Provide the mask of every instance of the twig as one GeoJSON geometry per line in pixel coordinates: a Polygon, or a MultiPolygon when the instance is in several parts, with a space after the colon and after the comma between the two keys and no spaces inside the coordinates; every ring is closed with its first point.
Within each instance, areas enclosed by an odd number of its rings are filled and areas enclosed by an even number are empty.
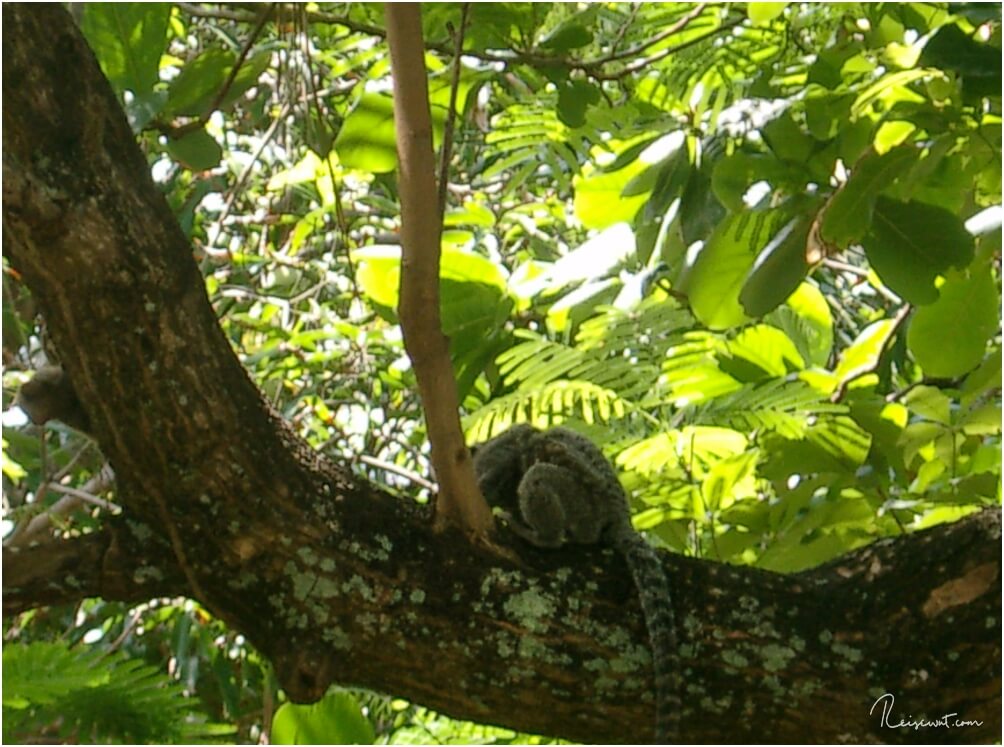
{"type": "Polygon", "coordinates": [[[359,461],[374,467],[399,475],[424,488],[434,492],[438,489],[437,485],[414,472],[405,468],[378,458],[363,454],[358,456],[359,461]]]}
{"type": "Polygon", "coordinates": [[[255,26],[242,48],[224,83],[218,91],[202,115],[197,119],[180,126],[176,127],[162,125],[161,130],[172,139],[178,139],[205,126],[214,112],[226,96],[233,84],[250,51],[261,32],[266,22],[275,10],[276,4],[272,3],[260,13],[255,26]]]}
{"type": "Polygon", "coordinates": [[[884,355],[900,326],[904,323],[912,309],[911,304],[904,304],[897,312],[893,319],[893,325],[880,354],[876,356],[874,362],[853,371],[851,375],[841,382],[829,399],[833,402],[838,402],[843,399],[850,383],[877,370],[882,361],[884,355]]]}
{"type": "Polygon", "coordinates": [[[438,190],[438,207],[441,222],[445,214],[449,169],[452,152],[453,134],[456,116],[456,105],[460,76],[464,39],[468,21],[469,3],[463,3],[461,10],[460,28],[455,34],[455,46],[450,93],[449,106],[445,123],[443,141],[441,148],[438,190]]]}
{"type": "Polygon", "coordinates": [[[216,256],[225,255],[232,261],[229,249],[219,250],[215,248],[224,227],[224,222],[228,217],[238,194],[242,192],[244,185],[265,148],[274,136],[278,128],[282,124],[290,110],[290,105],[286,102],[276,118],[265,132],[258,147],[229,192],[222,211],[216,222],[217,227],[212,238],[202,249],[208,256],[216,256]]]}

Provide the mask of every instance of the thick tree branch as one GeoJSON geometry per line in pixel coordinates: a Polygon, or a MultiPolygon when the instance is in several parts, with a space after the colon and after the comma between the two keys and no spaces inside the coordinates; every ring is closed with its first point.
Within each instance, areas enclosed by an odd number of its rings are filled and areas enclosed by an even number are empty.
{"type": "Polygon", "coordinates": [[[130,540],[124,523],[111,522],[109,526],[99,531],[68,539],[49,537],[44,540],[3,548],[3,615],[16,614],[39,606],[74,603],[89,596],[127,602],[142,602],[156,597],[183,594],[188,590],[180,571],[165,552],[167,548],[155,542],[138,543],[130,540]]]}
{"type": "Polygon", "coordinates": [[[438,524],[454,523],[475,538],[485,538],[492,527],[492,515],[477,486],[470,454],[465,444],[459,418],[459,402],[447,339],[442,332],[439,294],[441,215],[438,207],[431,125],[419,6],[415,3],[389,4],[385,5],[392,67],[402,230],[402,251],[399,313],[406,349],[415,369],[431,448],[431,459],[439,485],[436,508],[438,524]]]}

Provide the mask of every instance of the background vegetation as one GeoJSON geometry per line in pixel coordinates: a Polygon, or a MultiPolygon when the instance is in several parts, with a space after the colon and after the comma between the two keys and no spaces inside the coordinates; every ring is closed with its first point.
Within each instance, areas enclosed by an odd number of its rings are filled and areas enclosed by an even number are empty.
{"type": "MultiPolygon", "coordinates": [[[[869,542],[945,522],[1000,501],[1001,24],[997,3],[430,4],[422,12],[437,144],[452,129],[443,244],[443,313],[471,444],[521,421],[568,424],[604,446],[632,497],[636,525],[654,542],[690,556],[784,572],[812,567],[869,542]],[[460,28],[464,53],[456,86],[452,78],[460,28]]],[[[429,469],[419,402],[395,315],[400,258],[393,123],[381,5],[376,4],[242,5],[82,4],[73,12],[121,101],[154,173],[194,248],[223,329],[253,377],[302,436],[321,451],[353,459],[358,473],[411,501],[429,499],[429,469]]],[[[272,741],[453,742],[526,740],[512,732],[453,722],[405,702],[368,692],[335,689],[316,707],[286,706],[266,663],[243,639],[189,600],[164,599],[133,607],[91,599],[73,608],[45,608],[4,620],[4,740],[92,741],[258,740],[270,730],[272,741]]],[[[3,478],[6,535],[39,530],[39,516],[61,532],[85,533],[115,507],[97,449],[86,436],[59,425],[30,427],[5,414],[3,478]]],[[[4,409],[30,370],[55,357],[28,291],[4,263],[4,409]]]]}

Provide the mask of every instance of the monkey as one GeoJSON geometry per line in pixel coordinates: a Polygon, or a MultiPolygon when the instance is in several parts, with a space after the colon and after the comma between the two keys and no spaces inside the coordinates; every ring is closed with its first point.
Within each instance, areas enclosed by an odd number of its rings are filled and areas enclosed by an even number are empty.
{"type": "Polygon", "coordinates": [[[39,369],[31,380],[22,385],[15,399],[15,404],[19,406],[33,423],[41,425],[50,420],[55,419],[83,433],[90,433],[90,418],[83,408],[68,376],[60,366],[46,365],[39,369]]]}
{"type": "Polygon", "coordinates": [[[625,492],[611,464],[588,438],[560,426],[544,432],[523,423],[474,448],[473,463],[479,486],[490,506],[499,508],[510,529],[523,540],[542,548],[557,548],[569,543],[607,545],[624,555],[639,595],[651,646],[656,690],[656,743],[665,743],[677,737],[681,705],[682,680],[674,661],[678,647],[669,581],[656,552],[633,528],[625,492]]]}

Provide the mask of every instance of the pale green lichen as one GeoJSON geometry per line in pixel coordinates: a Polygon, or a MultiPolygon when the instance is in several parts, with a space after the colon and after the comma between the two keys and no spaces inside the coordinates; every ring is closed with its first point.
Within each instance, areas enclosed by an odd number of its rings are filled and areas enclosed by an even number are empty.
{"type": "Polygon", "coordinates": [[[292,575],[293,589],[293,597],[299,601],[303,601],[307,599],[317,582],[318,578],[314,573],[297,573],[292,575]]]}
{"type": "Polygon", "coordinates": [[[863,653],[859,648],[853,647],[841,642],[834,642],[830,649],[843,660],[837,663],[838,668],[846,672],[852,671],[863,659],[863,653]]]}
{"type": "Polygon", "coordinates": [[[606,659],[596,657],[598,658],[592,658],[584,661],[582,665],[585,670],[591,672],[606,672],[610,670],[610,662],[606,659]]]}
{"type": "Polygon", "coordinates": [[[531,589],[510,597],[504,604],[504,608],[508,616],[513,619],[522,627],[532,632],[541,632],[547,629],[550,621],[554,617],[555,609],[552,601],[535,590],[531,589]]]}
{"type": "MultiPolygon", "coordinates": [[[[133,574],[133,578],[136,583],[140,584],[152,581],[161,581],[164,577],[163,572],[158,568],[151,566],[141,566],[136,568],[133,574]]],[[[66,580],[70,578],[68,576],[66,580]]]]}
{"type": "Polygon", "coordinates": [[[352,646],[351,638],[340,627],[334,626],[324,630],[322,633],[322,639],[331,644],[337,650],[346,651],[351,650],[352,646]]]}
{"type": "Polygon", "coordinates": [[[327,577],[322,577],[318,579],[314,593],[324,599],[329,599],[338,596],[339,592],[337,584],[327,577]]]}
{"type": "Polygon", "coordinates": [[[152,532],[148,525],[138,521],[127,520],[127,525],[131,533],[136,540],[144,544],[150,540],[152,536],[152,532]]]}
{"type": "Polygon", "coordinates": [[[296,553],[305,564],[309,566],[316,565],[319,561],[319,559],[315,552],[309,547],[304,546],[299,548],[296,553]]]}
{"type": "Polygon", "coordinates": [[[371,602],[375,600],[376,596],[374,591],[360,575],[353,575],[350,579],[342,584],[342,591],[347,594],[353,593],[357,593],[364,599],[371,602]]]}
{"type": "Polygon", "coordinates": [[[767,644],[760,649],[760,654],[764,667],[768,671],[779,671],[785,669],[795,656],[795,652],[789,647],[776,644],[767,644]]]}
{"type": "Polygon", "coordinates": [[[749,663],[748,659],[744,656],[733,650],[722,650],[721,655],[722,659],[730,666],[738,670],[745,669],[749,663]]]}
{"type": "Polygon", "coordinates": [[[425,594],[424,590],[416,589],[411,592],[409,596],[409,600],[414,604],[422,604],[425,600],[425,594]]]}

